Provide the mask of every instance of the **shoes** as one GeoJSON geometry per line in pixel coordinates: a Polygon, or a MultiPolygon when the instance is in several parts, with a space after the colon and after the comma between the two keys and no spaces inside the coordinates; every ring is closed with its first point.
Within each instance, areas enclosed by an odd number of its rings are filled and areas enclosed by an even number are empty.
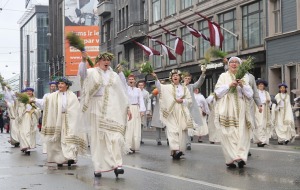
{"type": "Polygon", "coordinates": [[[191,150],[191,145],[187,145],[186,150],[191,150]]]}
{"type": "Polygon", "coordinates": [[[169,147],[169,140],[167,138],[167,144],[169,147]]]}
{"type": "Polygon", "coordinates": [[[210,142],[210,144],[215,144],[215,142],[210,142]]]}
{"type": "Polygon", "coordinates": [[[289,142],[289,140],[286,140],[284,142],[286,146],[289,142]]]}
{"type": "Polygon", "coordinates": [[[120,174],[124,174],[124,169],[120,167],[119,167],[115,169],[114,172],[117,178],[118,178],[119,173],[120,174]]]}
{"type": "Polygon", "coordinates": [[[246,164],[243,160],[239,160],[238,162],[238,166],[239,168],[243,168],[245,164],[246,166],[246,164]]]}
{"type": "Polygon", "coordinates": [[[193,142],[193,137],[189,137],[191,138],[191,142],[193,142]]]}
{"type": "Polygon", "coordinates": [[[159,141],[158,143],[157,141],[157,145],[161,145],[163,144],[159,141]]]}
{"type": "Polygon", "coordinates": [[[73,164],[75,164],[75,161],[73,160],[68,160],[68,163],[67,163],[69,167],[73,164]]]}
{"type": "Polygon", "coordinates": [[[102,176],[102,175],[99,171],[99,173],[94,172],[94,177],[96,177],[101,178],[102,176]]]}
{"type": "Polygon", "coordinates": [[[175,151],[177,152],[174,152],[172,156],[173,156],[173,159],[177,160],[181,159],[179,158],[184,154],[180,151],[175,151]]]}
{"type": "Polygon", "coordinates": [[[267,144],[263,143],[258,143],[257,146],[259,147],[263,147],[267,144]]]}
{"type": "Polygon", "coordinates": [[[237,167],[236,164],[232,163],[230,164],[225,164],[229,167],[227,168],[236,168],[237,167]]]}
{"type": "Polygon", "coordinates": [[[140,141],[140,144],[144,144],[144,142],[142,141],[140,141]]]}
{"type": "Polygon", "coordinates": [[[30,151],[25,151],[25,155],[31,156],[30,155],[30,151]]]}
{"type": "Polygon", "coordinates": [[[250,157],[252,155],[250,151],[248,153],[248,157],[250,157]]]}
{"type": "Polygon", "coordinates": [[[18,147],[20,146],[20,143],[17,143],[13,146],[18,147]]]}
{"type": "Polygon", "coordinates": [[[283,142],[278,142],[278,145],[283,145],[283,142]]]}
{"type": "Polygon", "coordinates": [[[135,150],[130,149],[129,155],[130,154],[134,154],[135,152],[135,150]]]}
{"type": "Polygon", "coordinates": [[[63,164],[57,164],[57,167],[63,167],[63,164]]]}
{"type": "Polygon", "coordinates": [[[203,143],[203,141],[199,139],[198,138],[198,143],[203,143]]]}

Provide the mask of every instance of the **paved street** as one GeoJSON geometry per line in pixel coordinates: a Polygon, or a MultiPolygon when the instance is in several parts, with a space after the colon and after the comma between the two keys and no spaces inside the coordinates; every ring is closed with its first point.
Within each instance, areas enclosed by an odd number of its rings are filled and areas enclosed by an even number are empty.
{"type": "Polygon", "coordinates": [[[126,190],[139,189],[152,190],[161,189],[165,190],[184,189],[270,189],[300,189],[300,144],[298,139],[294,145],[288,146],[271,145],[265,148],[258,148],[253,145],[251,149],[252,155],[244,169],[230,169],[226,168],[220,145],[216,145],[193,143],[192,147],[192,151],[187,152],[183,159],[179,161],[173,161],[169,155],[169,150],[164,140],[163,145],[158,147],[153,139],[155,132],[144,132],[145,144],[141,146],[141,151],[133,155],[124,155],[125,173],[117,180],[112,172],[103,174],[102,178],[98,179],[94,179],[92,166],[90,155],[80,157],[77,165],[69,168],[65,165],[62,169],[58,169],[55,164],[50,164],[46,163],[46,155],[41,154],[41,146],[38,146],[36,150],[29,156],[22,154],[18,148],[12,148],[7,142],[9,134],[0,134],[0,189],[7,190],[30,189],[56,190],[57,189],[71,190],[92,189],[115,190],[126,190]]]}

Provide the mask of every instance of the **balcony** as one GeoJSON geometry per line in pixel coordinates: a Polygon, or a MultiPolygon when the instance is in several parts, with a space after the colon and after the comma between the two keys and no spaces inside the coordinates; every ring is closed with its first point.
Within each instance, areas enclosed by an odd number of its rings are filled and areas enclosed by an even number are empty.
{"type": "Polygon", "coordinates": [[[129,37],[133,39],[136,39],[144,36],[140,31],[147,33],[148,31],[148,22],[149,21],[145,20],[144,21],[132,23],[126,28],[122,30],[117,33],[118,39],[118,43],[120,44],[124,44],[130,41],[130,39],[126,37],[129,37]]]}
{"type": "Polygon", "coordinates": [[[112,14],[112,13],[114,10],[114,5],[112,1],[108,0],[98,0],[99,4],[98,5],[98,15],[104,17],[110,14],[112,14]]]}

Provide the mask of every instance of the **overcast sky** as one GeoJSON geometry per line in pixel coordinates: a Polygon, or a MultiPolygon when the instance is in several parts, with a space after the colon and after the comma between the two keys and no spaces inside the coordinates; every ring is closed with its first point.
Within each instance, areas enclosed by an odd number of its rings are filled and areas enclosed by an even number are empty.
{"type": "Polygon", "coordinates": [[[15,72],[16,74],[20,73],[20,35],[18,21],[22,16],[25,12],[25,0],[0,0],[0,8],[4,9],[0,12],[0,72],[2,76],[6,79],[13,77],[15,72]]]}

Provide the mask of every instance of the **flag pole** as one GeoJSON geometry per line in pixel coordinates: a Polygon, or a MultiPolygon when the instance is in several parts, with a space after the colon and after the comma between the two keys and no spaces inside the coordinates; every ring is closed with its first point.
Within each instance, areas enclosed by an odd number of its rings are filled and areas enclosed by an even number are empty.
{"type": "MultiPolygon", "coordinates": [[[[238,35],[227,29],[221,26],[219,27],[224,30],[230,34],[234,36],[238,39],[238,35]]],[[[188,9],[191,11],[196,14],[196,12],[191,9],[188,9]]]]}
{"type": "MultiPolygon", "coordinates": [[[[165,44],[163,45],[170,49],[174,51],[176,51],[174,49],[169,46],[165,44]]],[[[148,35],[143,32],[144,31],[139,30],[139,33],[140,31],[143,35],[147,36],[148,35]]]]}
{"type": "MultiPolygon", "coordinates": [[[[182,41],[186,44],[190,46],[194,49],[196,50],[196,46],[193,45],[186,41],[182,39],[182,41]]],[[[156,25],[160,27],[161,26],[155,23],[153,24],[156,25]]]]}

